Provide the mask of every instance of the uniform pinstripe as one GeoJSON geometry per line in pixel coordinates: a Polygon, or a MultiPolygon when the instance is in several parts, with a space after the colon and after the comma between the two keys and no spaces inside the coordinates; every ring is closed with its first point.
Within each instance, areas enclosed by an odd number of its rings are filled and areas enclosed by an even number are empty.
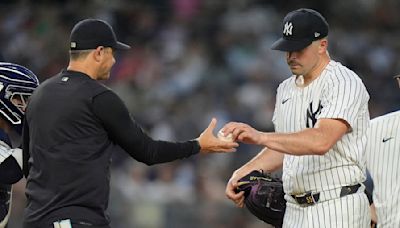
{"type": "Polygon", "coordinates": [[[284,188],[288,198],[288,209],[285,216],[284,226],[289,227],[302,223],[299,227],[365,227],[369,217],[367,198],[361,190],[354,195],[338,198],[341,187],[363,182],[365,178],[365,162],[364,151],[366,143],[366,131],[369,125],[369,119],[368,104],[369,96],[364,85],[359,77],[352,71],[337,62],[331,60],[319,77],[304,88],[297,87],[295,81],[297,77],[293,76],[280,84],[277,93],[277,100],[273,120],[276,132],[294,132],[313,127],[319,118],[343,119],[351,126],[351,130],[346,134],[323,156],[312,155],[302,156],[285,155],[283,166],[283,178],[284,188]],[[309,191],[314,192],[321,192],[321,200],[317,205],[305,208],[294,204],[289,195],[305,193],[309,191]],[[317,224],[319,220],[321,226],[317,224]]]}
{"type": "Polygon", "coordinates": [[[400,169],[400,111],[396,111],[376,118],[371,121],[371,125],[368,132],[368,140],[366,153],[367,163],[367,167],[371,174],[374,184],[373,198],[376,209],[378,221],[378,227],[400,227],[400,197],[398,193],[400,192],[400,182],[399,184],[400,169]]]}
{"type": "Polygon", "coordinates": [[[346,227],[350,228],[357,227],[369,227],[370,221],[368,216],[369,212],[368,201],[365,194],[362,194],[362,189],[359,194],[353,194],[320,203],[313,206],[305,207],[300,206],[289,199],[285,214],[284,223],[284,227],[297,228],[329,228],[346,227]]]}

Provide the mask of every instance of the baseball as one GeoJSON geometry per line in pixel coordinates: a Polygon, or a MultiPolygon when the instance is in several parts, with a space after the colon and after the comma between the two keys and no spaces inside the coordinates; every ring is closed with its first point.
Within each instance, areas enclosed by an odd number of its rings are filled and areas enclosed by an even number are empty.
{"type": "Polygon", "coordinates": [[[223,129],[219,130],[218,134],[217,135],[218,139],[220,139],[222,141],[229,142],[233,142],[234,140],[233,141],[233,137],[232,133],[227,134],[229,135],[224,136],[224,134],[222,130],[223,129]]]}

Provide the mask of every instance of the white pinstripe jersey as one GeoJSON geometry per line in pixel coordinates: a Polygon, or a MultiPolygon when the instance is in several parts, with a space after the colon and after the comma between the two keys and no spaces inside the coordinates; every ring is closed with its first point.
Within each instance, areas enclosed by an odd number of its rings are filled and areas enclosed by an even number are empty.
{"type": "Polygon", "coordinates": [[[299,194],[309,191],[317,192],[339,188],[343,186],[359,183],[365,181],[365,160],[366,132],[369,125],[369,117],[368,106],[369,96],[364,85],[359,77],[352,71],[337,62],[331,60],[319,77],[303,88],[297,87],[295,83],[296,76],[291,77],[280,84],[277,91],[275,110],[273,120],[276,132],[297,132],[314,126],[317,120],[322,118],[343,119],[351,126],[352,130],[347,133],[323,156],[314,155],[296,156],[285,154],[283,165],[283,181],[285,192],[289,194],[299,194]]]}
{"type": "Polygon", "coordinates": [[[371,121],[371,125],[368,132],[368,140],[366,152],[367,164],[368,169],[374,182],[374,188],[373,197],[378,219],[378,227],[400,227],[400,164],[400,111],[396,111],[376,118],[371,121]]]}

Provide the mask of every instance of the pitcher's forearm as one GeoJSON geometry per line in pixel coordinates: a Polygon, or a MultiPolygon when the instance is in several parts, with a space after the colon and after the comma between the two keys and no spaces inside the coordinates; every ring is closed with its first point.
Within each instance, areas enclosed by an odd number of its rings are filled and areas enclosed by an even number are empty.
{"type": "Polygon", "coordinates": [[[245,175],[253,170],[262,170],[265,172],[272,172],[278,170],[282,167],[283,162],[284,154],[267,148],[264,148],[262,151],[251,160],[236,171],[236,172],[240,172],[241,174],[245,175]]]}

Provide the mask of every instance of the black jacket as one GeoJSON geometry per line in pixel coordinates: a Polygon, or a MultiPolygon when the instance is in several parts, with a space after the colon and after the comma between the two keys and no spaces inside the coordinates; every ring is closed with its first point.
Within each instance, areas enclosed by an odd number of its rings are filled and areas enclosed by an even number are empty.
{"type": "Polygon", "coordinates": [[[186,157],[199,152],[199,145],[194,140],[180,143],[160,141],[155,141],[148,137],[130,116],[125,106],[116,94],[106,87],[82,73],[70,71],[64,71],[41,84],[31,97],[26,113],[26,117],[23,135],[23,150],[25,159],[24,170],[27,181],[26,195],[28,200],[24,218],[24,227],[45,227],[58,220],[68,218],[74,223],[89,223],[95,226],[106,225],[110,222],[106,212],[108,205],[111,153],[117,145],[121,147],[135,159],[149,165],[166,162],[186,157]]]}

